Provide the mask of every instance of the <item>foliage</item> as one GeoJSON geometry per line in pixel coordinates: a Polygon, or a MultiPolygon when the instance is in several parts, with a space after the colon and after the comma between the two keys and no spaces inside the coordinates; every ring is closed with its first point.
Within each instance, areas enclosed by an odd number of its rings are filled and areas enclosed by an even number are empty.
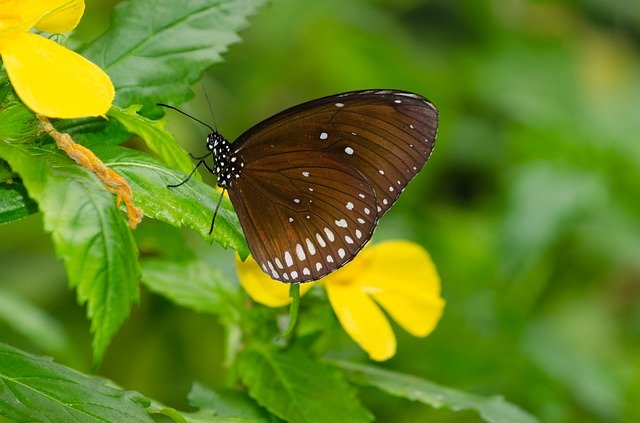
{"type": "MultiPolygon", "coordinates": [[[[635,421],[640,420],[639,317],[640,209],[638,205],[640,78],[640,16],[632,2],[499,2],[395,1],[311,2],[277,1],[261,9],[238,45],[221,58],[263,0],[193,1],[135,0],[117,4],[109,30],[76,50],[108,72],[116,88],[116,103],[105,120],[94,118],[54,121],[55,126],[89,148],[129,182],[146,219],[132,232],[114,198],[95,178],[56,149],[50,138],[37,132],[34,115],[16,99],[4,74],[0,72],[0,259],[4,277],[0,281],[0,414],[16,421],[147,421],[164,417],[178,422],[331,421],[466,421],[479,417],[487,421],[635,421]],[[367,365],[363,354],[343,333],[319,289],[302,298],[298,324],[288,339],[278,337],[287,326],[287,310],[262,308],[249,301],[236,282],[231,248],[244,257],[249,253],[231,204],[224,200],[212,234],[207,233],[218,193],[198,177],[173,190],[165,186],[183,180],[191,169],[185,150],[200,152],[203,132],[160,117],[156,102],[180,104],[192,96],[191,85],[202,79],[212,97],[218,125],[229,138],[267,115],[304,100],[351,89],[382,87],[408,89],[428,96],[440,109],[441,127],[434,156],[379,227],[376,239],[409,238],[427,247],[439,269],[447,307],[437,331],[426,341],[400,337],[397,356],[382,366],[367,365]],[[64,281],[75,289],[76,301],[86,305],[91,328],[86,328],[64,281]],[[66,270],[50,258],[55,250],[66,270]],[[93,367],[102,377],[87,376],[93,367]]],[[[113,1],[91,3],[69,45],[76,45],[94,29],[102,27],[98,3],[107,10],[113,1]]],[[[206,100],[197,95],[196,101],[180,106],[197,117],[210,116],[206,100]]]]}

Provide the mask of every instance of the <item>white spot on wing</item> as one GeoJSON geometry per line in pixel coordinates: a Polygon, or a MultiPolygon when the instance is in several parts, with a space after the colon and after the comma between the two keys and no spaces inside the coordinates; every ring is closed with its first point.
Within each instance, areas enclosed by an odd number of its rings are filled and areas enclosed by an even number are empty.
{"type": "Polygon", "coordinates": [[[306,267],[304,268],[302,273],[305,275],[310,275],[311,273],[309,269],[309,268],[306,267]]]}
{"type": "Polygon", "coordinates": [[[360,224],[364,224],[365,222],[365,220],[361,218],[358,218],[357,220],[360,224]]]}
{"type": "Polygon", "coordinates": [[[300,199],[296,198],[293,199],[294,203],[298,204],[300,203],[300,199]]]}
{"type": "Polygon", "coordinates": [[[291,277],[292,279],[296,279],[298,276],[298,272],[296,271],[292,271],[291,273],[291,277]]]}
{"type": "Polygon", "coordinates": [[[293,265],[293,260],[291,254],[288,252],[290,251],[286,251],[284,255],[285,262],[289,268],[290,267],[293,265]]]}
{"type": "Polygon", "coordinates": [[[316,270],[319,271],[321,270],[323,266],[322,263],[318,262],[316,264],[316,270]]]}
{"type": "Polygon", "coordinates": [[[349,147],[347,147],[343,150],[349,155],[353,155],[354,151],[353,148],[349,147]]]}
{"type": "Polygon", "coordinates": [[[338,251],[338,256],[339,254],[340,258],[344,258],[346,254],[344,249],[342,248],[341,247],[338,251]]]}
{"type": "Polygon", "coordinates": [[[344,104],[342,103],[335,103],[335,106],[339,108],[344,107],[344,104]]]}
{"type": "Polygon", "coordinates": [[[355,232],[356,237],[359,239],[362,237],[362,233],[361,231],[357,229],[355,232]]]}
{"type": "Polygon", "coordinates": [[[298,258],[298,259],[302,261],[306,259],[306,256],[302,246],[300,243],[296,244],[296,254],[298,258]]]}
{"type": "Polygon", "coordinates": [[[282,263],[279,258],[275,258],[275,262],[278,268],[280,269],[284,269],[283,265],[282,264],[282,263]]]}
{"type": "Polygon", "coordinates": [[[325,132],[321,132],[319,138],[322,140],[326,140],[328,138],[328,134],[325,132]]]}
{"type": "Polygon", "coordinates": [[[306,238],[306,242],[307,248],[309,252],[311,255],[315,255],[316,251],[315,245],[313,243],[309,238],[306,238]]]}
{"type": "Polygon", "coordinates": [[[333,257],[330,255],[329,254],[326,258],[326,261],[329,263],[333,263],[334,261],[333,257]]]}
{"type": "Polygon", "coordinates": [[[325,234],[326,234],[329,241],[332,242],[335,240],[334,234],[333,233],[329,228],[325,227],[324,230],[325,234]]]}
{"type": "Polygon", "coordinates": [[[352,202],[348,202],[346,205],[346,208],[349,210],[353,210],[354,206],[352,202]]]}
{"type": "Polygon", "coordinates": [[[344,218],[340,220],[336,220],[335,222],[338,227],[347,228],[348,225],[345,219],[344,218]]]}
{"type": "Polygon", "coordinates": [[[304,177],[309,177],[309,172],[307,171],[303,171],[302,174],[304,177]]]}
{"type": "Polygon", "coordinates": [[[324,240],[319,233],[316,233],[316,238],[319,244],[322,248],[326,247],[326,244],[324,240]]]}
{"type": "Polygon", "coordinates": [[[365,207],[364,210],[365,214],[369,215],[370,213],[370,209],[365,207]]]}
{"type": "Polygon", "coordinates": [[[344,238],[347,243],[349,244],[353,244],[353,239],[349,236],[345,236],[345,238],[344,238]]]}

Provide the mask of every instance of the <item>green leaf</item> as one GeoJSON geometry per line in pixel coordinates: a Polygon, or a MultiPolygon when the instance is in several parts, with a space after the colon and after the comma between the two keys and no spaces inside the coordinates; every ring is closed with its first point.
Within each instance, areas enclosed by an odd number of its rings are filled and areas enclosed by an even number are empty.
{"type": "Polygon", "coordinates": [[[6,325],[22,335],[35,345],[48,352],[54,353],[58,353],[62,352],[68,348],[68,337],[63,328],[56,320],[33,304],[9,291],[0,286],[0,321],[4,321],[6,325]]]}
{"type": "Polygon", "coordinates": [[[210,389],[196,382],[193,385],[188,397],[189,404],[203,412],[208,412],[220,418],[233,418],[239,421],[256,422],[270,422],[278,420],[270,415],[253,400],[244,393],[237,391],[225,389],[210,389]]]}
{"type": "Polygon", "coordinates": [[[93,334],[94,366],[100,362],[111,339],[129,315],[131,305],[137,303],[139,296],[138,283],[140,272],[137,260],[137,249],[124,215],[116,207],[114,196],[105,189],[94,174],[79,166],[52,145],[11,144],[0,141],[0,154],[21,177],[31,197],[35,199],[44,215],[45,230],[51,232],[57,254],[65,261],[70,286],[77,288],[77,296],[80,303],[87,303],[87,313],[92,322],[91,327],[93,334]]]}
{"type": "Polygon", "coordinates": [[[133,104],[152,106],[159,102],[181,102],[193,96],[189,86],[200,78],[204,70],[221,60],[221,54],[227,50],[228,45],[240,41],[237,32],[247,26],[247,16],[254,14],[264,0],[179,0],[138,0],[119,3],[114,9],[112,24],[108,31],[81,51],[82,55],[97,64],[109,74],[116,88],[115,104],[123,107],[133,104]]]}
{"type": "Polygon", "coordinates": [[[107,385],[108,381],[84,375],[54,362],[49,358],[32,355],[0,342],[0,414],[17,422],[153,422],[146,412],[149,401],[136,392],[117,389],[107,385]]]}
{"type": "Polygon", "coordinates": [[[372,416],[359,402],[352,387],[345,381],[337,370],[329,366],[316,362],[299,350],[278,351],[265,348],[252,348],[241,352],[238,361],[238,372],[243,382],[248,388],[249,394],[272,413],[289,422],[368,422],[372,420],[372,416]]]}
{"type": "Polygon", "coordinates": [[[535,423],[537,419],[520,408],[507,402],[500,396],[484,397],[441,386],[427,380],[413,376],[369,366],[341,361],[329,361],[334,365],[346,372],[347,377],[358,384],[376,387],[394,396],[421,402],[436,408],[447,407],[454,411],[458,411],[467,409],[476,410],[485,421],[495,423],[535,423]]]}
{"type": "MultiPolygon", "coordinates": [[[[141,106],[135,105],[124,109],[114,106],[109,110],[108,115],[118,120],[129,132],[134,133],[141,137],[149,148],[166,164],[170,167],[180,170],[186,173],[190,173],[194,166],[187,153],[174,138],[172,134],[165,130],[165,120],[150,120],[138,114],[141,106]]],[[[193,176],[199,177],[197,173],[193,176]]]]}
{"type": "Polygon", "coordinates": [[[238,320],[242,305],[243,297],[240,290],[226,281],[223,277],[201,261],[195,260],[174,261],[163,259],[144,260],[142,264],[143,274],[143,283],[151,291],[164,296],[179,305],[201,312],[210,313],[232,318],[238,320]]]}
{"type": "Polygon", "coordinates": [[[36,203],[29,197],[23,185],[15,182],[0,182],[0,224],[8,223],[13,221],[18,220],[37,212],[38,208],[36,203]]]}
{"type": "Polygon", "coordinates": [[[199,233],[205,241],[213,239],[226,248],[230,246],[236,250],[241,257],[245,258],[249,253],[238,219],[229,200],[225,198],[218,212],[212,234],[208,235],[214,209],[220,195],[211,187],[199,181],[193,180],[177,188],[168,188],[167,184],[175,184],[185,179],[185,174],[167,168],[148,155],[140,152],[116,146],[93,145],[92,150],[110,167],[127,178],[133,191],[135,203],[142,208],[146,215],[178,227],[186,226],[199,233]]]}

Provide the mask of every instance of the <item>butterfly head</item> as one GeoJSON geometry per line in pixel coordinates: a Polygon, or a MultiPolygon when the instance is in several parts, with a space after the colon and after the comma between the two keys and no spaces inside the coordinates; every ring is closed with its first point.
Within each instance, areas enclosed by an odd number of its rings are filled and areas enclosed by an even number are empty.
{"type": "Polygon", "coordinates": [[[207,136],[206,143],[207,150],[211,152],[214,160],[214,168],[212,169],[217,176],[217,185],[223,188],[227,188],[230,181],[239,177],[241,170],[244,165],[239,159],[231,150],[231,145],[223,135],[216,131],[214,131],[207,136]]]}

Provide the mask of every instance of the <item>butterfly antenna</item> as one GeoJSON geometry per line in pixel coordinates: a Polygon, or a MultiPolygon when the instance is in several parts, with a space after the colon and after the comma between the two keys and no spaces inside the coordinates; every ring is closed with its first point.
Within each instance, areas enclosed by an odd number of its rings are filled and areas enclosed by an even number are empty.
{"type": "Polygon", "coordinates": [[[198,122],[209,128],[212,132],[217,132],[217,130],[206,123],[183,111],[175,107],[165,104],[161,103],[157,103],[156,105],[174,110],[198,122]]]}
{"type": "Polygon", "coordinates": [[[217,131],[217,126],[213,111],[209,97],[204,85],[202,84],[201,84],[204,95],[211,115],[212,121],[213,122],[215,127],[216,127],[216,133],[217,131]]]}
{"type": "Polygon", "coordinates": [[[223,198],[226,191],[226,188],[223,188],[214,212],[210,228],[209,232],[209,236],[211,234],[213,230],[216,217],[223,198]]]}

